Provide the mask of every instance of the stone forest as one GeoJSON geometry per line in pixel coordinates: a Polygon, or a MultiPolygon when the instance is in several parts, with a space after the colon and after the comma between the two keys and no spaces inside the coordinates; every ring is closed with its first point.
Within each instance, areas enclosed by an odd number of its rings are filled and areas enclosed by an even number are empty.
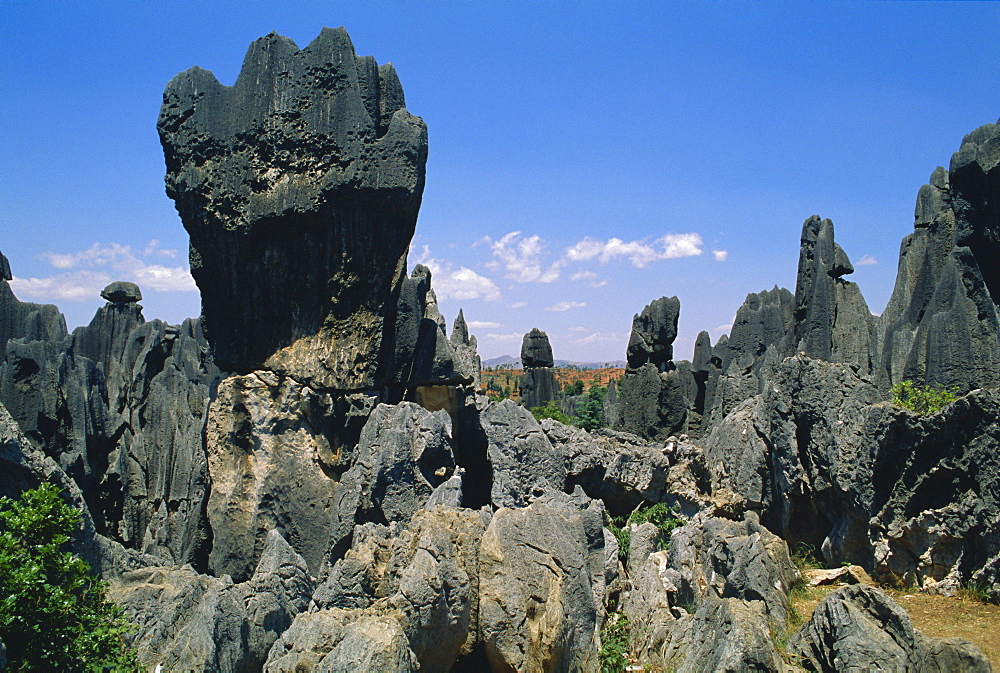
{"type": "Polygon", "coordinates": [[[921,633],[885,587],[949,595],[971,585],[995,601],[1000,593],[1000,123],[969,130],[945,168],[929,166],[930,182],[916,190],[914,229],[901,243],[896,286],[882,315],[871,314],[829,220],[811,216],[803,223],[796,286],[748,294],[729,333],[715,343],[702,331],[691,362],[672,359],[680,305],[677,297],[650,297],[634,318],[624,374],[603,399],[605,427],[589,431],[532,415],[527,408],[556,397],[552,348],[540,329],[524,336],[521,403],[484,396],[476,344],[460,312],[449,328],[438,309],[430,270],[419,265],[407,276],[407,256],[425,183],[427,126],[407,110],[395,68],[358,55],[344,29],[325,29],[305,49],[274,33],[253,42],[231,88],[197,66],[175,76],[166,87],[157,126],[166,162],[166,188],[190,238],[190,267],[201,293],[202,315],[176,326],[144,317],[136,284],[113,282],[91,324],[69,331],[57,307],[18,301],[7,282],[17,261],[0,256],[0,494],[13,499],[43,483],[52,483],[82,516],[71,547],[102,578],[133,629],[124,637],[149,671],[618,671],[605,654],[616,637],[631,671],[989,671],[988,656],[970,641],[921,633]],[[799,625],[791,622],[790,594],[803,575],[792,559],[799,548],[850,579],[799,625]],[[900,387],[954,391],[954,401],[923,414],[892,402],[900,387]]]}

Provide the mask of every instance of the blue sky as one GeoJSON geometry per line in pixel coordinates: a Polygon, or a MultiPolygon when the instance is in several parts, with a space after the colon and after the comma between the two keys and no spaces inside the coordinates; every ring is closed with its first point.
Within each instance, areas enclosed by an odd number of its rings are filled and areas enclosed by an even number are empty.
{"type": "Polygon", "coordinates": [[[682,313],[675,357],[689,359],[697,331],[723,334],[747,292],[794,284],[801,224],[812,213],[831,218],[871,309],[880,313],[893,287],[900,239],[911,230],[915,196],[936,165],[946,165],[966,132],[1000,117],[1000,3],[308,2],[6,2],[0,8],[7,46],[0,70],[5,115],[0,130],[0,248],[10,260],[19,299],[60,305],[71,327],[88,322],[102,301],[97,293],[111,279],[135,280],[143,288],[146,317],[176,322],[199,313],[199,298],[186,271],[187,236],[163,188],[163,161],[155,127],[163,87],[175,73],[197,64],[231,85],[249,42],[275,29],[304,47],[325,26],[346,26],[358,53],[397,66],[410,111],[427,120],[430,142],[427,183],[409,262],[431,265],[442,310],[450,322],[462,306],[485,358],[518,353],[522,334],[536,326],[549,333],[556,358],[589,361],[623,359],[632,315],[660,296],[679,295],[682,313]]]}

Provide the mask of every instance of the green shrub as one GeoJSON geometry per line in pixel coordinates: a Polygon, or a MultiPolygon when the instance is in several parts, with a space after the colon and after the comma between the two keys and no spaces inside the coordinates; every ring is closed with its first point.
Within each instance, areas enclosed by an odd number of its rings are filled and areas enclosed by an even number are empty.
{"type": "Polygon", "coordinates": [[[624,670],[630,664],[629,631],[629,622],[627,616],[623,613],[617,612],[609,615],[601,631],[601,646],[599,657],[602,673],[616,673],[624,670]]]}
{"type": "Polygon", "coordinates": [[[579,403],[576,409],[577,426],[589,431],[595,430],[604,426],[603,402],[607,392],[607,388],[600,386],[592,386],[588,392],[587,397],[579,403]]]}
{"type": "Polygon", "coordinates": [[[0,639],[6,645],[9,671],[29,671],[140,670],[134,652],[125,645],[123,637],[131,628],[120,607],[106,598],[106,585],[92,576],[88,564],[65,549],[80,520],[80,514],[64,502],[57,487],[51,484],[43,484],[36,489],[23,492],[19,501],[0,497],[0,639]]]}
{"type": "Polygon", "coordinates": [[[939,384],[920,386],[909,380],[904,380],[892,387],[892,402],[896,405],[921,415],[926,415],[935,413],[957,399],[959,390],[958,386],[949,388],[939,384]]]}
{"type": "Polygon", "coordinates": [[[631,524],[653,523],[658,529],[655,545],[658,551],[666,550],[669,546],[671,532],[676,528],[683,526],[686,522],[676,516],[677,510],[663,503],[656,503],[645,507],[640,506],[627,517],[616,517],[611,519],[608,528],[616,538],[619,546],[619,556],[623,564],[627,564],[630,541],[630,528],[631,524]]]}
{"type": "Polygon", "coordinates": [[[552,419],[567,425],[572,425],[572,418],[562,412],[555,401],[549,399],[544,406],[530,408],[529,410],[538,422],[549,417],[552,419]]]}
{"type": "Polygon", "coordinates": [[[579,379],[568,384],[562,391],[565,396],[575,396],[583,394],[584,384],[583,380],[579,379]]]}

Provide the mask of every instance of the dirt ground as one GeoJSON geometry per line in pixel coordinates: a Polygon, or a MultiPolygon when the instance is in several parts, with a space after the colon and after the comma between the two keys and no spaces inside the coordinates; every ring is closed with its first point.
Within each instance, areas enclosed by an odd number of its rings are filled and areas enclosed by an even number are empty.
{"type": "MultiPolygon", "coordinates": [[[[986,654],[995,668],[1000,667],[1000,606],[988,604],[962,597],[948,597],[893,590],[887,590],[894,600],[904,608],[910,616],[915,628],[928,636],[941,637],[955,636],[967,639],[980,647],[986,654]]],[[[792,606],[803,624],[810,618],[816,606],[824,596],[839,587],[835,586],[822,586],[791,595],[792,606]]]]}

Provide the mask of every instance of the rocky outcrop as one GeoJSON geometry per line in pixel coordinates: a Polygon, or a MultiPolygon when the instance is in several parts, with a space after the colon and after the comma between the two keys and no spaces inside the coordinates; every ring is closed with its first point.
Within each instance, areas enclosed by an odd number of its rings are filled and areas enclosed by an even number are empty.
{"type": "Polygon", "coordinates": [[[222,368],[244,372],[261,368],[338,389],[378,388],[388,375],[384,368],[392,350],[395,306],[423,189],[427,142],[425,123],[406,111],[400,84],[392,65],[377,66],[371,57],[358,57],[344,29],[326,29],[304,49],[274,33],[251,44],[234,86],[222,86],[209,71],[193,68],[176,76],[167,86],[157,124],[167,163],[167,189],[190,236],[190,269],[201,291],[206,333],[222,368]]]}
{"type": "Polygon", "coordinates": [[[13,279],[8,259],[0,252],[0,356],[4,346],[9,339],[44,340],[57,340],[68,334],[65,319],[56,306],[47,304],[43,305],[19,301],[13,293],[8,282],[13,279]]]}
{"type": "Polygon", "coordinates": [[[521,359],[524,371],[520,381],[520,400],[525,407],[530,408],[542,406],[547,402],[556,399],[560,389],[559,385],[555,378],[552,368],[554,364],[551,346],[546,333],[534,327],[529,333],[525,334],[522,344],[521,359]]]}
{"type": "Polygon", "coordinates": [[[615,428],[651,439],[663,439],[684,429],[687,419],[688,401],[684,394],[684,383],[671,359],[673,354],[673,342],[677,335],[677,323],[680,307],[677,297],[662,297],[645,307],[642,312],[634,317],[628,348],[628,367],[617,388],[619,401],[618,424],[615,428]]]}
{"type": "Polygon", "coordinates": [[[528,504],[532,487],[539,484],[561,492],[565,486],[566,470],[561,454],[555,450],[533,416],[525,409],[508,399],[499,403],[489,405],[481,414],[480,421],[488,442],[487,454],[492,474],[491,503],[497,507],[522,507],[528,504]]]}
{"type": "Polygon", "coordinates": [[[770,636],[771,622],[783,629],[788,617],[787,592],[798,577],[784,542],[761,526],[752,513],[741,522],[698,514],[686,525],[673,531],[667,551],[654,551],[644,558],[629,560],[633,569],[633,587],[625,597],[623,607],[631,626],[633,651],[648,665],[683,671],[722,670],[780,670],[782,663],[770,636]]]}
{"type": "Polygon", "coordinates": [[[221,578],[198,574],[189,567],[151,567],[124,573],[110,584],[109,596],[123,607],[127,618],[138,627],[130,644],[137,650],[140,660],[167,670],[210,671],[260,670],[273,643],[291,623],[294,616],[306,608],[313,586],[304,561],[277,532],[271,531],[257,570],[247,582],[235,584],[227,577],[221,578]]]}
{"type": "Polygon", "coordinates": [[[598,666],[597,650],[604,598],[604,542],[600,510],[575,511],[556,505],[540,502],[521,509],[500,509],[493,517],[483,536],[480,554],[480,630],[491,670],[596,670],[598,666]]]}
{"type": "Polygon", "coordinates": [[[996,264],[1000,247],[1000,124],[988,124],[966,135],[948,170],[938,167],[918,194],[915,212],[914,232],[902,240],[895,288],[887,306],[877,322],[874,355],[880,384],[886,388],[907,378],[922,383],[959,387],[964,392],[977,387],[1000,387],[1000,265],[996,264]]]}
{"type": "Polygon", "coordinates": [[[925,636],[914,628],[908,614],[886,594],[877,588],[859,584],[843,588],[827,595],[816,608],[811,619],[789,642],[789,649],[811,670],[829,673],[851,670],[987,672],[993,670],[984,653],[973,644],[958,638],[933,638],[925,636]]]}
{"type": "Polygon", "coordinates": [[[870,356],[874,319],[857,285],[844,280],[844,276],[853,273],[854,269],[845,252],[834,240],[833,221],[813,215],[803,223],[795,295],[794,330],[792,344],[796,350],[812,357],[834,362],[848,362],[856,365],[863,374],[871,371],[870,356]]]}

